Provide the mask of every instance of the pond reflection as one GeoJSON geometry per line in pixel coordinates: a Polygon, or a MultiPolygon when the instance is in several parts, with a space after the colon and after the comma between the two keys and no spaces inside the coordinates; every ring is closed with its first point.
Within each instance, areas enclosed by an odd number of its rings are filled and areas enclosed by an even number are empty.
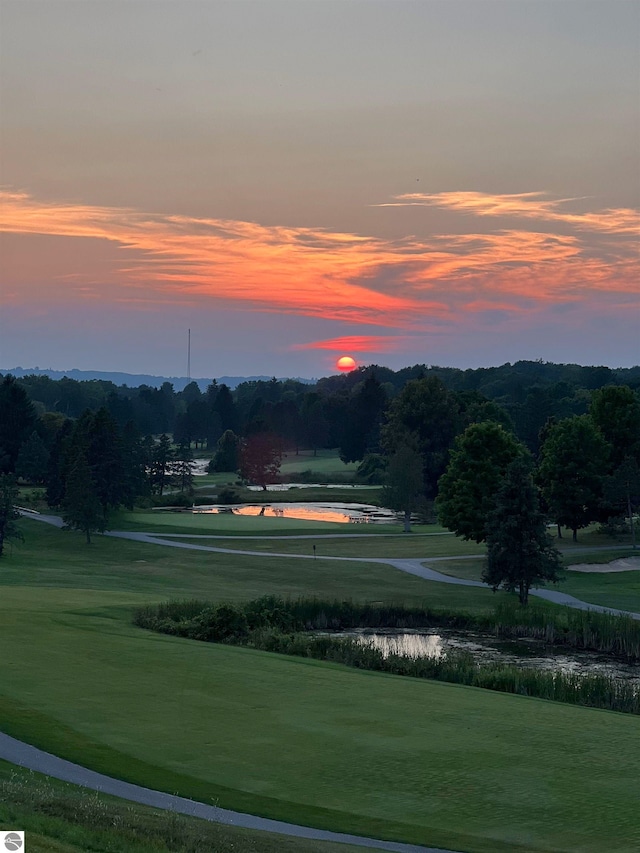
{"type": "Polygon", "coordinates": [[[193,508],[193,513],[224,514],[278,518],[283,518],[340,523],[369,524],[373,523],[394,524],[399,522],[397,516],[393,511],[366,504],[304,502],[299,503],[249,504],[197,506],[193,508]]]}
{"type": "Polygon", "coordinates": [[[634,681],[640,690],[640,666],[616,661],[608,656],[546,645],[534,640],[501,641],[494,637],[473,633],[464,633],[440,629],[436,632],[402,632],[372,633],[361,631],[336,635],[355,638],[359,642],[380,650],[385,657],[396,654],[416,658],[422,657],[441,658],[449,653],[468,652],[480,664],[499,663],[510,664],[522,667],[580,675],[602,675],[634,681]]]}

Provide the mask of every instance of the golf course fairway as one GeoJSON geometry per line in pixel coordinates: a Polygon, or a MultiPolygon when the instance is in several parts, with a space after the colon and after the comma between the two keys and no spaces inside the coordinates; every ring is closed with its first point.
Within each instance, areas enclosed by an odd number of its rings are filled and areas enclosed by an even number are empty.
{"type": "MultiPolygon", "coordinates": [[[[334,830],[477,853],[493,851],[633,851],[640,848],[637,783],[640,766],[640,724],[637,717],[458,686],[355,670],[337,665],[149,633],[130,624],[132,609],[140,603],[205,594],[214,600],[229,599],[232,583],[223,555],[211,556],[101,538],[87,549],[79,537],[57,530],[36,531],[34,522],[24,524],[31,541],[3,563],[0,677],[0,728],[8,734],[96,770],[146,786],[238,810],[334,830]]],[[[343,585],[352,580],[354,599],[416,601],[418,587],[426,603],[433,585],[379,565],[366,586],[362,563],[339,565],[343,585]]],[[[272,592],[268,575],[289,572],[291,594],[308,591],[314,580],[305,567],[252,556],[237,575],[235,600],[272,592]]],[[[319,572],[317,594],[323,595],[331,579],[319,572]]],[[[486,590],[467,589],[482,604],[486,590]]]]}

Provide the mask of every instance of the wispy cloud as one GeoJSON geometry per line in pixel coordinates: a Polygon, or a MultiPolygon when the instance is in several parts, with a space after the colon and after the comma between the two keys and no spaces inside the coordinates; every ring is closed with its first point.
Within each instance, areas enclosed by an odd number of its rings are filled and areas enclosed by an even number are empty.
{"type": "Polygon", "coordinates": [[[262,310],[283,311],[360,323],[410,325],[417,310],[447,312],[446,305],[375,291],[359,283],[359,279],[382,263],[392,262],[396,254],[392,246],[382,240],[346,233],[334,233],[320,229],[263,226],[253,222],[201,219],[169,215],[150,215],[131,209],[37,202],[25,193],[3,193],[0,199],[2,211],[1,231],[24,234],[42,234],[82,238],[98,238],[116,242],[139,253],[135,261],[122,268],[123,283],[143,285],[151,298],[156,290],[237,302],[249,302],[262,310]]]}
{"type": "MultiPolygon", "coordinates": [[[[171,301],[245,305],[259,310],[316,317],[416,334],[434,327],[460,328],[480,317],[524,316],[550,304],[587,303],[605,293],[613,306],[637,299],[640,264],[637,251],[629,239],[638,223],[638,212],[624,209],[572,214],[563,209],[571,200],[549,200],[542,192],[502,195],[462,192],[400,196],[391,204],[439,207],[477,218],[472,232],[433,234],[396,240],[317,228],[263,225],[253,222],[153,214],[133,209],[69,203],[44,203],[22,192],[0,193],[0,229],[11,233],[106,240],[123,249],[118,269],[102,289],[94,277],[54,283],[69,300],[86,299],[141,305],[171,301]],[[502,217],[497,230],[482,228],[488,219],[502,217]]],[[[382,352],[402,345],[403,335],[391,336],[353,336],[301,345],[308,348],[382,352]]]]}
{"type": "Polygon", "coordinates": [[[384,336],[368,335],[352,335],[339,337],[306,343],[293,345],[289,348],[294,351],[313,350],[327,350],[332,352],[365,353],[374,353],[393,352],[403,349],[411,342],[415,342],[415,336],[395,335],[384,336]]]}
{"type": "Polygon", "coordinates": [[[580,230],[633,235],[637,237],[640,233],[640,212],[627,208],[606,209],[594,212],[576,213],[563,209],[567,205],[584,199],[553,199],[543,192],[533,192],[514,194],[492,194],[477,192],[459,191],[436,193],[413,193],[394,196],[394,201],[373,205],[379,207],[404,207],[409,206],[436,207],[479,216],[520,218],[567,224],[580,230]]]}

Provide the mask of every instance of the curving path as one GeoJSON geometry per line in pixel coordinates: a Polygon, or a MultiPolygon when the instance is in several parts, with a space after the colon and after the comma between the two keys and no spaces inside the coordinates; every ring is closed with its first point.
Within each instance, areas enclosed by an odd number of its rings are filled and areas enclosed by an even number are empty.
{"type": "Polygon", "coordinates": [[[93,771],[45,752],[0,732],[0,758],[15,764],[79,786],[141,804],[227,825],[314,840],[347,844],[395,853],[455,853],[444,849],[374,839],[297,825],[220,808],[192,800],[131,784],[93,771]]]}
{"type": "MultiPolygon", "coordinates": [[[[352,557],[301,555],[286,553],[234,549],[179,541],[180,538],[211,540],[240,539],[325,539],[346,536],[353,538],[373,537],[377,534],[335,534],[268,536],[226,536],[187,534],[157,534],[145,532],[110,531],[103,535],[176,548],[226,554],[311,560],[316,559],[351,562],[382,563],[427,580],[458,585],[490,588],[485,583],[444,574],[424,564],[440,563],[452,559],[479,559],[474,555],[463,556],[402,559],[396,558],[362,558],[352,557]]],[[[640,613],[612,608],[583,601],[560,591],[544,588],[532,588],[529,594],[553,603],[577,609],[628,616],[640,621],[640,613]]],[[[61,517],[21,510],[22,515],[60,528],[64,526],[61,517]]],[[[585,553],[596,552],[603,549],[596,547],[575,548],[572,553],[585,553]]],[[[419,534],[429,536],[452,535],[448,533],[419,534]]],[[[605,550],[625,549],[625,546],[612,546],[605,550]]]]}
{"type": "MultiPolygon", "coordinates": [[[[140,532],[111,531],[105,535],[153,544],[185,549],[227,554],[309,560],[319,559],[330,561],[382,563],[426,580],[458,585],[491,588],[481,582],[443,574],[424,564],[445,562],[451,559],[479,559],[476,555],[458,557],[414,558],[410,559],[388,558],[365,558],[330,556],[315,557],[313,554],[301,555],[286,553],[234,549],[179,541],[180,534],[156,534],[140,532]]],[[[640,621],[640,613],[612,608],[583,601],[566,593],[544,588],[530,588],[530,595],[576,609],[589,610],[616,615],[625,615],[640,621]]],[[[598,548],[575,549],[585,553],[598,550],[598,548]]],[[[181,534],[185,538],[196,538],[189,534],[181,534]]],[[[270,536],[269,540],[282,538],[270,536]]],[[[322,538],[333,538],[328,535],[322,538]]]]}

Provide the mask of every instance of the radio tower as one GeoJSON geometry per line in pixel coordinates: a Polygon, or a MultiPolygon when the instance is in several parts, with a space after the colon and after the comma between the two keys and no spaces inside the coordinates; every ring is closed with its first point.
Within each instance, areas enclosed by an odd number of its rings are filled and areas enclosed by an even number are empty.
{"type": "Polygon", "coordinates": [[[190,383],[190,378],[191,347],[191,331],[189,327],[188,332],[188,347],[187,370],[187,378],[190,383]]]}

